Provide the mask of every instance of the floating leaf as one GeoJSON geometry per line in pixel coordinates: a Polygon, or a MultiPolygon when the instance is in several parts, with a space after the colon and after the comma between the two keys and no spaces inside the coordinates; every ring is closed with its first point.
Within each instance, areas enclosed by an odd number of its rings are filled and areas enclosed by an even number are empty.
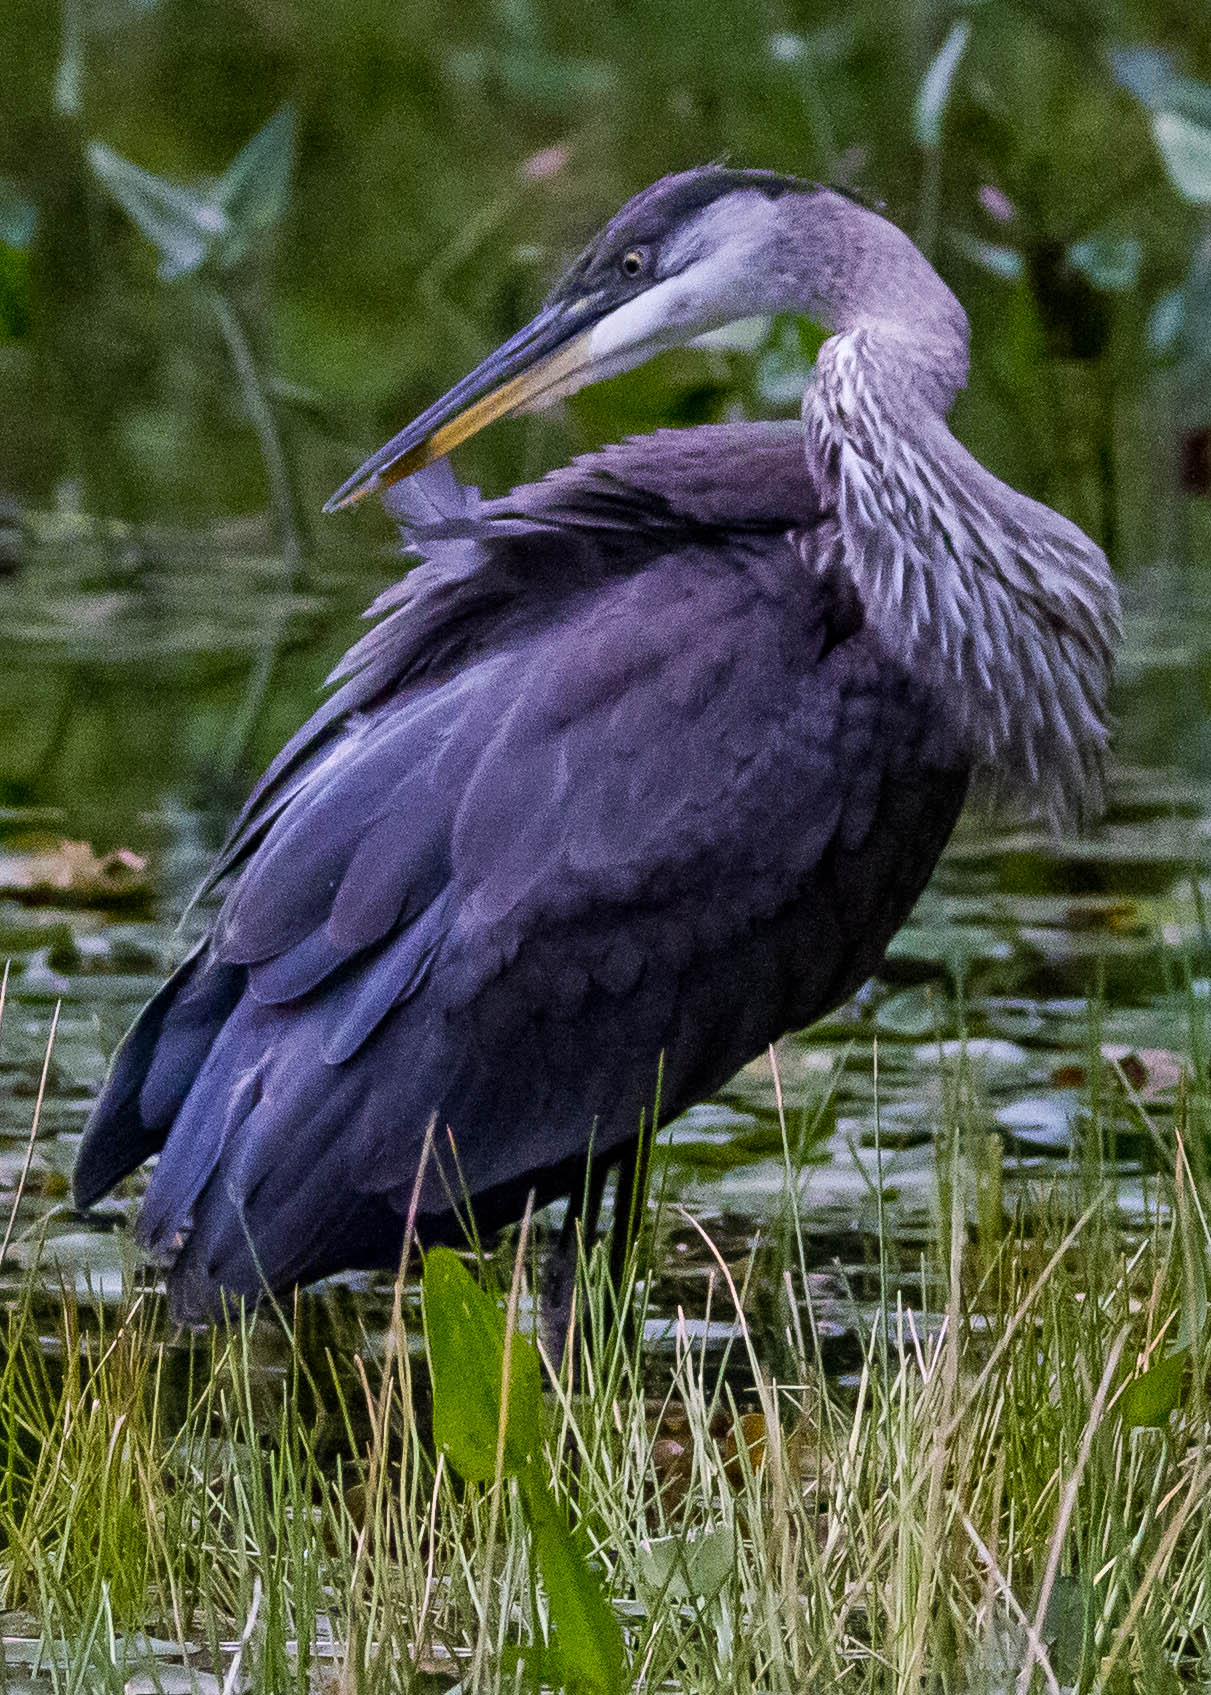
{"type": "Polygon", "coordinates": [[[1019,1099],[997,1110],[994,1116],[997,1128],[1012,1135],[1016,1141],[1031,1147],[1052,1152],[1067,1152],[1072,1145],[1074,1113],[1071,1103],[1063,1098],[1040,1096],[1019,1099]]]}
{"type": "Polygon", "coordinates": [[[1211,205],[1211,124],[1197,121],[1172,111],[1160,111],[1153,118],[1154,135],[1171,178],[1179,193],[1189,202],[1200,205],[1211,205]]]}
{"type": "MultiPolygon", "coordinates": [[[[502,1417],[502,1387],[506,1316],[479,1286],[453,1251],[439,1246],[426,1255],[422,1286],[424,1324],[432,1377],[434,1438],[466,1481],[490,1482],[496,1474],[498,1440],[502,1417]]],[[[542,1428],[541,1377],[539,1357],[530,1341],[514,1333],[510,1353],[510,1377],[504,1449],[504,1472],[511,1475],[526,1471],[536,1455],[542,1428]]]]}
{"type": "Polygon", "coordinates": [[[920,1038],[936,1034],[947,1023],[948,1006],[945,996],[931,985],[923,985],[896,992],[880,1005],[874,1016],[874,1027],[882,1033],[901,1037],[920,1038]]]}
{"type": "Polygon", "coordinates": [[[1182,1348],[1149,1366],[1130,1383],[1120,1399],[1119,1408],[1122,1421],[1128,1428],[1163,1427],[1180,1402],[1185,1371],[1190,1355],[1190,1348],[1182,1348]]]}
{"type": "Polygon", "coordinates": [[[1180,1084],[1185,1067],[1181,1055],[1168,1049],[1145,1047],[1134,1048],[1125,1044],[1104,1043],[1101,1049],[1102,1057],[1116,1068],[1132,1091],[1145,1101],[1153,1101],[1175,1091],[1180,1084]]]}
{"type": "Polygon", "coordinates": [[[145,859],[127,849],[117,849],[99,856],[88,842],[64,841],[52,845],[0,850],[0,892],[27,903],[103,907],[145,900],[151,887],[145,859]]]}
{"type": "Polygon", "coordinates": [[[223,1685],[218,1676],[192,1667],[165,1664],[157,1666],[154,1672],[140,1673],[129,1678],[123,1686],[123,1695],[222,1695],[223,1685]]]}
{"type": "Polygon", "coordinates": [[[923,1068],[956,1067],[964,1064],[977,1071],[986,1079],[1003,1079],[1007,1076],[1028,1069],[1031,1064],[1031,1054],[1017,1042],[997,1037],[957,1037],[922,1043],[913,1050],[913,1063],[923,1068]]]}
{"type": "Polygon", "coordinates": [[[918,144],[927,149],[937,148],[941,144],[943,120],[954,77],[970,36],[970,20],[964,18],[956,22],[927,70],[919,88],[914,113],[914,133],[918,144]]]}

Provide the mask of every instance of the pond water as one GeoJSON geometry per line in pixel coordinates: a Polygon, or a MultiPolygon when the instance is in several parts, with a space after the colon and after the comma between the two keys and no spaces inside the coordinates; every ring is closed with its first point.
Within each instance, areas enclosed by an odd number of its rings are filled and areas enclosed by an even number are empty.
{"type": "MultiPolygon", "coordinates": [[[[1211,834],[1211,745],[1203,703],[1211,687],[1211,609],[1178,573],[1156,573],[1127,586],[1127,636],[1116,700],[1119,723],[1108,816],[1086,839],[1050,839],[967,818],[878,978],[831,1018],[747,1067],[717,1099],[696,1108],[663,1133],[665,1206],[651,1327],[654,1341],[678,1308],[700,1320],[715,1259],[690,1219],[699,1221],[739,1275],[751,1254],[774,1254],[792,1194],[805,1228],[814,1303],[843,1373],[860,1308],[876,1294],[880,1223],[900,1275],[916,1280],[935,1211],[940,1135],[956,1121],[984,1152],[1004,1206],[1042,1174],[1078,1172],[1088,1130],[1091,1057],[1104,1055],[1102,1138],[1112,1134],[1125,1224],[1147,1208],[1154,1135],[1165,1136],[1211,972],[1202,894],[1211,834]]],[[[71,1212],[67,1187],[80,1130],[114,1044],[197,922],[180,916],[251,777],[310,708],[325,670],[355,634],[356,614],[397,571],[386,544],[321,554],[303,582],[293,582],[255,521],[191,535],[141,530],[65,515],[28,520],[21,568],[0,583],[0,955],[12,961],[0,1037],[0,1217],[24,1187],[2,1276],[7,1291],[37,1262],[51,1301],[62,1283],[111,1298],[133,1263],[125,1227],[137,1207],[138,1179],[84,1219],[71,1212]],[[47,1040],[57,1015],[53,1048],[40,1097],[47,1040]]],[[[386,1279],[344,1279],[377,1314],[386,1279]]]]}

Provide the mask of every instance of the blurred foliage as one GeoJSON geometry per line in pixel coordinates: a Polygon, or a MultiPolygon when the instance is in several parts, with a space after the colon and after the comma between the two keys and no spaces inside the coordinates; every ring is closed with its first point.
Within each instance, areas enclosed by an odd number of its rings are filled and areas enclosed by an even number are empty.
{"type": "Polygon", "coordinates": [[[234,269],[253,252],[258,238],[276,225],[286,210],[293,164],[294,113],[286,104],[245,145],[221,176],[199,190],[184,189],[136,166],[101,143],[93,143],[87,152],[93,171],[160,254],[159,277],[171,282],[209,267],[223,273],[234,269]]]}
{"type": "MultiPolygon", "coordinates": [[[[61,0],[7,0],[0,25],[0,377],[6,398],[0,493],[46,507],[66,485],[90,512],[199,520],[267,504],[267,470],[214,313],[198,290],[163,288],[163,278],[217,270],[249,339],[304,508],[312,511],[359,458],[519,323],[582,241],[626,196],[661,173],[712,158],[772,166],[862,190],[922,241],[973,317],[973,373],[955,427],[1007,479],[1066,508],[1128,562],[1187,553],[1205,538],[1198,441],[1211,423],[1211,17],[1187,0],[985,0],[977,5],[829,0],[808,9],[789,0],[650,0],[579,10],[540,0],[259,0],[61,0]]],[[[762,358],[691,350],[580,397],[556,416],[507,424],[469,447],[461,463],[492,488],[534,473],[570,452],[635,428],[796,406],[794,349],[782,326],[762,358]]]]}

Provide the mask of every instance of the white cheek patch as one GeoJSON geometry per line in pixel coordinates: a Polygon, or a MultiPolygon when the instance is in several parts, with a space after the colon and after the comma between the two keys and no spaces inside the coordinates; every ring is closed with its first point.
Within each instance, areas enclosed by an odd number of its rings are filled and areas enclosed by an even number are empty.
{"type": "Polygon", "coordinates": [[[539,410],[587,385],[627,371],[663,351],[769,310],[751,239],[720,239],[706,257],[689,262],[683,270],[658,282],[611,311],[579,340],[585,360],[575,368],[553,366],[540,391],[530,393],[519,410],[539,410]]]}
{"type": "Polygon", "coordinates": [[[681,274],[658,283],[618,307],[576,341],[576,348],[584,353],[582,363],[552,361],[539,390],[529,394],[517,411],[536,412],[588,385],[632,369],[662,351],[683,344],[697,334],[729,321],[731,314],[718,308],[719,287],[707,288],[710,267],[702,263],[681,274]]]}
{"type": "Polygon", "coordinates": [[[610,363],[613,369],[625,369],[626,365],[613,363],[625,356],[631,364],[663,348],[677,344],[685,339],[687,331],[711,327],[709,322],[699,322],[701,307],[695,312],[690,272],[659,282],[617,308],[593,327],[589,334],[589,346],[593,364],[610,363]]]}
{"type": "Polygon", "coordinates": [[[734,229],[735,209],[730,212],[728,228],[718,226],[724,212],[718,207],[703,216],[685,240],[706,253],[611,312],[589,332],[589,347],[596,377],[624,370],[657,352],[779,307],[779,302],[768,299],[760,256],[772,209],[762,200],[734,229]]]}
{"type": "Polygon", "coordinates": [[[716,329],[706,331],[694,337],[685,345],[711,352],[754,353],[760,351],[770,334],[773,320],[769,314],[741,318],[728,322],[716,329]]]}

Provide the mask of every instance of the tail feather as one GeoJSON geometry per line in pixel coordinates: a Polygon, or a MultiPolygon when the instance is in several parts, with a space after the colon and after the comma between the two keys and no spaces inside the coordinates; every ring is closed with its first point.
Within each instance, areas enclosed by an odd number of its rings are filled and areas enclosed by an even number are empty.
{"type": "Polygon", "coordinates": [[[205,943],[188,958],[146,1006],[118,1049],[109,1076],[87,1122],[73,1177],[75,1205],[81,1209],[89,1207],[163,1145],[172,1122],[213,1039],[239,998],[245,972],[209,961],[205,943]]]}

